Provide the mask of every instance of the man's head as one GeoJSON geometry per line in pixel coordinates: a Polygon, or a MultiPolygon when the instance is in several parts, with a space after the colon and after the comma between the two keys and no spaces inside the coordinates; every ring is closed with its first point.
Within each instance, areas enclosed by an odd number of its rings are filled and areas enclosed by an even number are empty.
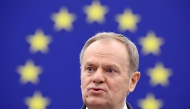
{"type": "Polygon", "coordinates": [[[140,77],[140,73],[138,71],[137,73],[138,65],[138,52],[135,45],[128,39],[125,37],[119,34],[111,33],[99,33],[88,40],[84,46],[82,50],[80,55],[81,71],[81,86],[83,101],[89,108],[92,107],[102,108],[106,109],[107,108],[112,109],[117,108],[121,108],[124,106],[126,97],[128,93],[133,91],[140,77]]]}

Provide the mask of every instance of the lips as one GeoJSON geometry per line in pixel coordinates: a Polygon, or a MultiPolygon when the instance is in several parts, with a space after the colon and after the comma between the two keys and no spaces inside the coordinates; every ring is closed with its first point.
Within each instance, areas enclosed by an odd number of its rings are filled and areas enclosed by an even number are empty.
{"type": "Polygon", "coordinates": [[[105,93],[105,89],[97,87],[92,87],[87,90],[91,91],[96,92],[104,91],[105,93]]]}

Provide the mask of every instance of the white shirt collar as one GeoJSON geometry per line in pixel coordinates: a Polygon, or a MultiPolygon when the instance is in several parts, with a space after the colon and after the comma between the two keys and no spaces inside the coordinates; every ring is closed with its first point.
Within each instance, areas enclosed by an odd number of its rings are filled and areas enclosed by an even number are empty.
{"type": "Polygon", "coordinates": [[[126,104],[125,104],[123,109],[128,109],[126,104]]]}
{"type": "MultiPolygon", "coordinates": [[[[128,109],[126,104],[125,104],[123,109],[128,109]]],[[[86,109],[88,109],[87,106],[86,109]]]]}

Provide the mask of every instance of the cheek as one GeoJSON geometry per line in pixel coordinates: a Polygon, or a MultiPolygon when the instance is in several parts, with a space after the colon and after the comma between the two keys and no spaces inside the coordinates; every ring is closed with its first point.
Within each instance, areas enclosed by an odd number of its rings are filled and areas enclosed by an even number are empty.
{"type": "Polygon", "coordinates": [[[120,92],[121,88],[122,90],[121,83],[120,82],[112,82],[111,86],[110,84],[111,90],[113,90],[114,93],[115,91],[116,95],[119,91],[120,92]]]}
{"type": "Polygon", "coordinates": [[[85,91],[87,87],[90,82],[90,78],[87,77],[83,75],[81,75],[81,87],[82,91],[85,91]]]}
{"type": "Polygon", "coordinates": [[[128,81],[125,80],[127,79],[120,79],[122,78],[119,79],[110,81],[109,83],[109,87],[113,94],[116,96],[122,93],[123,94],[127,94],[128,88],[128,81]]]}
{"type": "Polygon", "coordinates": [[[85,81],[83,76],[81,76],[81,89],[83,90],[85,85],[85,81]]]}
{"type": "Polygon", "coordinates": [[[84,97],[86,93],[85,86],[86,88],[86,85],[84,80],[81,76],[81,88],[82,96],[84,97]]]}

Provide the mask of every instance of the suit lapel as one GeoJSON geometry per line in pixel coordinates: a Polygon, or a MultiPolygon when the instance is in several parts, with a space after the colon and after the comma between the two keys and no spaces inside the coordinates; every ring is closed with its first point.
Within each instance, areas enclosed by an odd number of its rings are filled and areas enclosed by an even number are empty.
{"type": "Polygon", "coordinates": [[[127,106],[128,109],[133,109],[131,105],[130,104],[126,102],[127,106]]]}
{"type": "Polygon", "coordinates": [[[86,106],[84,104],[81,109],[86,109],[86,106]]]}

